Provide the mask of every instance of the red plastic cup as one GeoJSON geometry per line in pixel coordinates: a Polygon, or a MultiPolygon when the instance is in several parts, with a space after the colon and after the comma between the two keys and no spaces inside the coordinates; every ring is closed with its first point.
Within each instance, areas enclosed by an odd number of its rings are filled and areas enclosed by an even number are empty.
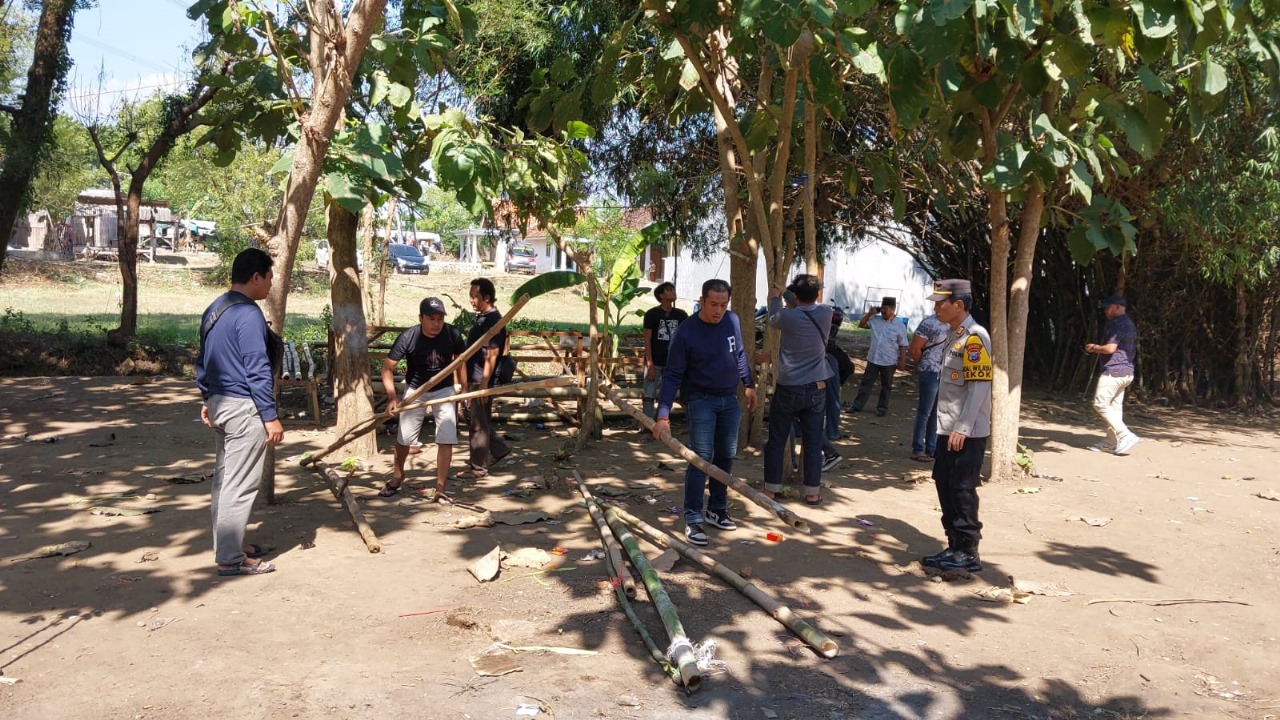
{"type": "Polygon", "coordinates": [[[775,531],[771,531],[766,534],[766,539],[771,542],[781,542],[784,538],[783,534],[775,531]]]}

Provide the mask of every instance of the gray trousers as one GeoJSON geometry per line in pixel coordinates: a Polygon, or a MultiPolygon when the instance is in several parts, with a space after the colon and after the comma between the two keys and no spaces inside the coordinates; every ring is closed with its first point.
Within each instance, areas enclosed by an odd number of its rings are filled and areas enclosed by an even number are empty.
{"type": "Polygon", "coordinates": [[[215,434],[216,466],[211,487],[211,508],[215,559],[219,565],[238,565],[246,560],[243,549],[246,526],[263,476],[267,454],[267,431],[252,399],[213,395],[205,402],[215,434]]]}

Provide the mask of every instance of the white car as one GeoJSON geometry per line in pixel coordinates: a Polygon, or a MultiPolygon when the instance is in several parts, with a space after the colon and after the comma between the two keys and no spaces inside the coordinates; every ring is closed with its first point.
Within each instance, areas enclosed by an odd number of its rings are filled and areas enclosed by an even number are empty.
{"type": "MultiPolygon", "coordinates": [[[[319,270],[327,270],[330,262],[330,247],[327,239],[315,240],[315,262],[319,270]]],[[[358,272],[363,272],[363,257],[358,252],[357,257],[357,268],[358,272]]]]}

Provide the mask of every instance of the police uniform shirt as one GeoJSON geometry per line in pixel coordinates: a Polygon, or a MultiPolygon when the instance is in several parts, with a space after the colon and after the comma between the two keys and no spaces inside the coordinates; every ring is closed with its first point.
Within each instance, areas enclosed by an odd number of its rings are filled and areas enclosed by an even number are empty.
{"type": "Polygon", "coordinates": [[[986,330],[969,315],[957,329],[949,333],[940,378],[937,413],[939,435],[961,432],[967,437],[986,437],[990,435],[993,368],[990,351],[991,339],[986,330]]]}

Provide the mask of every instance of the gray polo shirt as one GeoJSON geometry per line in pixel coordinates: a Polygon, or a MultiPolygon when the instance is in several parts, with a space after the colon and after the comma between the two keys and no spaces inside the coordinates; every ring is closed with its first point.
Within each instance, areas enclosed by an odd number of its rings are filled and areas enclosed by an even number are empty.
{"type": "Polygon", "coordinates": [[[943,435],[958,431],[968,437],[986,437],[990,436],[993,368],[991,356],[991,338],[986,330],[970,316],[964,320],[959,328],[948,333],[940,377],[937,414],[938,420],[938,434],[943,435]]]}
{"type": "Polygon", "coordinates": [[[785,308],[778,297],[769,299],[769,324],[779,329],[781,334],[778,367],[778,384],[791,386],[826,381],[832,374],[826,360],[826,346],[834,308],[828,305],[814,305],[785,308]]]}

